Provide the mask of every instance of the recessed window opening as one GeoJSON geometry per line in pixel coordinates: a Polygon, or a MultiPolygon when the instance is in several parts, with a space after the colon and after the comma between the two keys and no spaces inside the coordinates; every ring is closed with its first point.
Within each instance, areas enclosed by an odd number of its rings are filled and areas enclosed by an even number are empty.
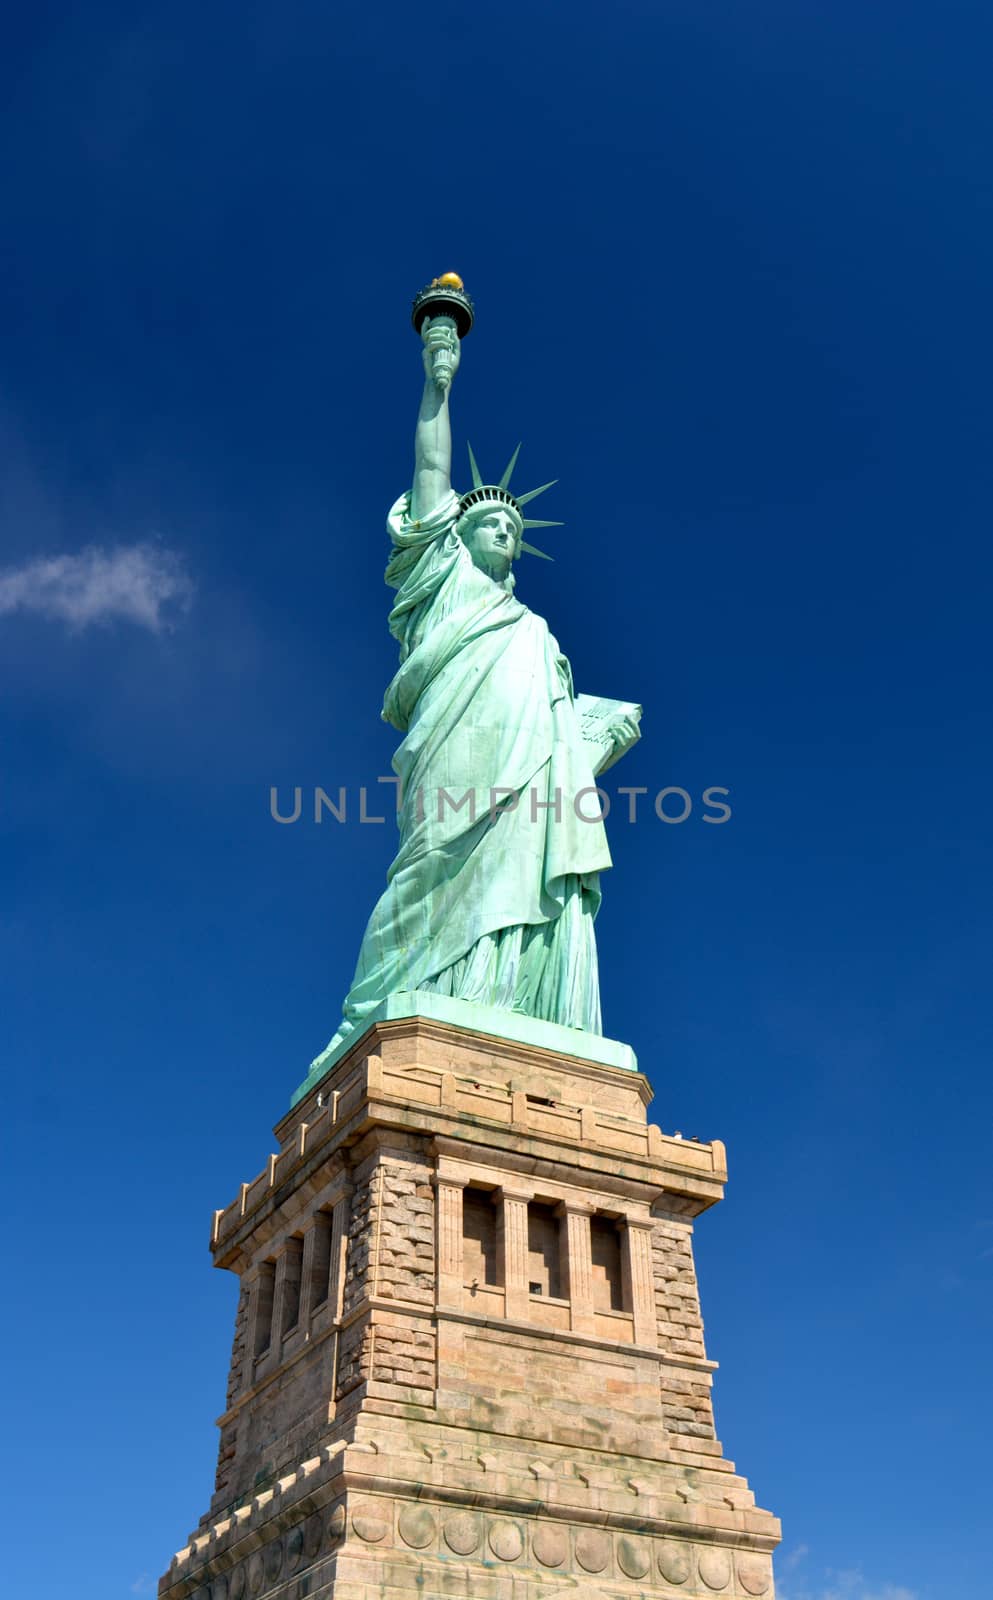
{"type": "Polygon", "coordinates": [[[528,1268],[529,1292],[554,1299],[562,1298],[562,1277],[560,1259],[560,1222],[552,1206],[538,1202],[530,1202],[528,1206],[528,1268]]]}
{"type": "Polygon", "coordinates": [[[310,1281],[308,1291],[308,1309],[313,1311],[326,1303],[329,1285],[332,1223],[331,1215],[325,1212],[318,1212],[314,1221],[314,1243],[311,1261],[310,1281]]]}
{"type": "Polygon", "coordinates": [[[285,1271],[282,1298],[282,1314],[280,1335],[284,1336],[298,1325],[301,1299],[301,1278],[303,1241],[299,1238],[292,1238],[287,1241],[285,1271]]]}
{"type": "Polygon", "coordinates": [[[497,1286],[499,1281],[497,1255],[497,1218],[490,1192],[468,1186],[463,1192],[463,1250],[464,1282],[470,1286],[497,1286]]]}
{"type": "Polygon", "coordinates": [[[621,1311],[625,1309],[620,1235],[616,1223],[607,1217],[596,1215],[590,1219],[593,1293],[594,1306],[595,1310],[621,1311]]]}
{"type": "Polygon", "coordinates": [[[256,1289],[257,1300],[256,1304],[255,1333],[253,1355],[256,1359],[265,1353],[269,1348],[271,1340],[275,1274],[275,1262],[269,1261],[261,1264],[256,1289]]]}

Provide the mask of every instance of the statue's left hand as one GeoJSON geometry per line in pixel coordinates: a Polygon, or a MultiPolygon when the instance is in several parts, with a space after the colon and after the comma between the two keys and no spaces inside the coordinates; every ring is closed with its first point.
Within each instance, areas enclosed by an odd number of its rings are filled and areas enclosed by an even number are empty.
{"type": "Polygon", "coordinates": [[[636,743],[640,737],[640,712],[636,714],[626,714],[619,718],[617,722],[611,725],[610,731],[613,744],[613,759],[617,758],[636,743]]]}
{"type": "Polygon", "coordinates": [[[640,737],[640,711],[622,715],[605,730],[598,740],[599,756],[594,759],[594,772],[598,775],[604,772],[616,762],[640,737]]]}

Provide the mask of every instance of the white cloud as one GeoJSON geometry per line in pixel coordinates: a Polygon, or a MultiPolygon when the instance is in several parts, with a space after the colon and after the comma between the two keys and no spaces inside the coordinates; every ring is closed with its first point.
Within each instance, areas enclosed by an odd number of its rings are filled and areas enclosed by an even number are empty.
{"type": "Polygon", "coordinates": [[[131,1593],[138,1595],[149,1594],[153,1592],[155,1586],[150,1576],[146,1573],[142,1573],[130,1586],[131,1593]]]}
{"type": "Polygon", "coordinates": [[[777,1600],[918,1600],[917,1593],[902,1585],[865,1579],[861,1568],[842,1569],[822,1568],[819,1581],[811,1573],[801,1574],[799,1569],[803,1568],[810,1553],[808,1545],[800,1543],[791,1550],[783,1552],[777,1562],[777,1600]],[[783,1577],[787,1572],[790,1576],[783,1583],[783,1577]]]}
{"type": "Polygon", "coordinates": [[[834,1571],[828,1569],[822,1582],[796,1589],[790,1581],[785,1590],[781,1584],[777,1584],[777,1600],[919,1600],[916,1592],[898,1584],[866,1580],[860,1570],[834,1571]]]}
{"type": "Polygon", "coordinates": [[[178,553],[151,541],[112,547],[89,545],[77,554],[41,558],[0,573],[0,615],[22,611],[65,622],[74,630],[118,620],[129,621],[157,633],[169,626],[171,619],[191,605],[193,584],[178,553]]]}

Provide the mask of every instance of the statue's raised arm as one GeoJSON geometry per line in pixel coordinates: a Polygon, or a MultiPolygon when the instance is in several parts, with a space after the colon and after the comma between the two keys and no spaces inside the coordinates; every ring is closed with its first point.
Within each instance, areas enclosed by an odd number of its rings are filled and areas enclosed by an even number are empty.
{"type": "Polygon", "coordinates": [[[429,516],[446,500],[451,488],[451,436],[447,394],[459,364],[461,339],[470,331],[474,318],[473,305],[458,274],[448,272],[435,279],[415,297],[411,319],[422,340],[425,378],[415,437],[415,467],[410,503],[410,516],[414,520],[429,516]]]}
{"type": "Polygon", "coordinates": [[[454,320],[446,315],[424,320],[421,329],[425,378],[415,436],[415,463],[411,497],[411,515],[414,519],[429,515],[445,498],[451,487],[451,433],[449,415],[449,389],[460,359],[460,342],[454,320]]]}

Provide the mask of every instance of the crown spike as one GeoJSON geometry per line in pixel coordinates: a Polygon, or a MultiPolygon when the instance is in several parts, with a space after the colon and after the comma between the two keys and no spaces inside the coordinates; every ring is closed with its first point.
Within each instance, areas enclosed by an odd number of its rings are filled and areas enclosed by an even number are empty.
{"type": "Polygon", "coordinates": [[[556,484],[559,480],[550,480],[549,482],[523,494],[515,495],[518,505],[524,505],[556,484]]]}
{"type": "Polygon", "coordinates": [[[522,540],[520,547],[522,551],[538,557],[547,561],[552,561],[555,559],[527,542],[522,540]]]}
{"type": "Polygon", "coordinates": [[[502,476],[499,481],[499,487],[507,489],[518,458],[521,446],[519,442],[502,476]]]}
{"type": "Polygon", "coordinates": [[[473,487],[477,489],[483,487],[483,480],[471,446],[467,441],[467,447],[468,451],[473,482],[473,487]]]}
{"type": "Polygon", "coordinates": [[[529,519],[522,519],[523,528],[563,526],[563,522],[559,520],[529,519]]]}

